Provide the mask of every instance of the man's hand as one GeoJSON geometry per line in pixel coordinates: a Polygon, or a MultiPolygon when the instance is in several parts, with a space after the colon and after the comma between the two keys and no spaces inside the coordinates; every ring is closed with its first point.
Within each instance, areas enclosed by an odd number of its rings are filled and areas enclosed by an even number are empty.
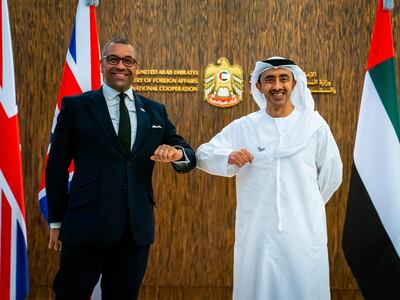
{"type": "Polygon", "coordinates": [[[183,152],[181,149],[177,149],[171,146],[163,144],[158,147],[150,158],[151,160],[163,162],[172,162],[180,160],[183,156],[183,152]]]}
{"type": "Polygon", "coordinates": [[[235,165],[240,168],[246,164],[247,163],[252,163],[254,158],[250,152],[246,149],[239,149],[241,150],[234,151],[230,154],[228,160],[228,164],[232,164],[235,165]]]}
{"type": "Polygon", "coordinates": [[[50,229],[50,236],[48,246],[49,249],[53,249],[57,251],[61,251],[61,241],[58,240],[59,233],[60,229],[58,228],[52,228],[54,229],[50,229]]]}

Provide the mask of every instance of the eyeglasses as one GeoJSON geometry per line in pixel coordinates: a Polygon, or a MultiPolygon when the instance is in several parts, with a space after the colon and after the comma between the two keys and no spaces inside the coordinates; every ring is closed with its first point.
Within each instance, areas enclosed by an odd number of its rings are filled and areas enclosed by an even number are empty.
{"type": "Polygon", "coordinates": [[[123,64],[127,67],[131,67],[138,63],[138,61],[132,57],[130,56],[126,56],[122,58],[118,56],[114,55],[107,55],[109,56],[104,56],[100,58],[106,60],[108,64],[113,65],[117,65],[122,59],[123,64]]]}

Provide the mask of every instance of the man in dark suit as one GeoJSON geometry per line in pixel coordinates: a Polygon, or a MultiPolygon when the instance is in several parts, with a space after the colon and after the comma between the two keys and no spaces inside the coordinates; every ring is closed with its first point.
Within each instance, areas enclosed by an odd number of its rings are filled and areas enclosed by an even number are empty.
{"type": "Polygon", "coordinates": [[[49,249],[61,250],[60,268],[54,280],[54,289],[57,299],[88,299],[101,275],[102,299],[136,299],[146,269],[150,244],[154,243],[154,199],[152,187],[152,173],[155,161],[171,162],[174,169],[181,173],[187,172],[194,168],[196,163],[194,152],[181,136],[177,134],[174,126],[168,118],[164,105],[158,103],[136,94],[130,86],[138,63],[136,49],[124,39],[113,39],[107,43],[102,52],[101,65],[104,83],[101,89],[87,92],[77,96],[64,97],[56,128],[46,170],[46,185],[50,227],[49,249]],[[75,166],[75,171],[68,192],[68,166],[73,158],[75,166]]]}

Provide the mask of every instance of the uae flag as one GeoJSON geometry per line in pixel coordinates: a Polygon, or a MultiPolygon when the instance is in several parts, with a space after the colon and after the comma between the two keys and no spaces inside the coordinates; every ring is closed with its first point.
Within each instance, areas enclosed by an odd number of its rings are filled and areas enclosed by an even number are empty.
{"type": "Polygon", "coordinates": [[[400,144],[400,118],[394,53],[390,12],[384,9],[382,0],[379,0],[375,23],[372,35],[358,121],[354,153],[354,159],[343,237],[343,247],[346,258],[362,293],[365,299],[400,299],[400,144]]]}

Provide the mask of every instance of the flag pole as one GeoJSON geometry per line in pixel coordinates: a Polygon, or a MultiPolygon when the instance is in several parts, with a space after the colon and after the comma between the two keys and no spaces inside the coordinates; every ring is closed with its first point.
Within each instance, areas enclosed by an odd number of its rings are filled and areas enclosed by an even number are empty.
{"type": "Polygon", "coordinates": [[[99,0],[86,0],[86,4],[89,6],[93,5],[97,7],[99,4],[99,0]]]}
{"type": "Polygon", "coordinates": [[[394,0],[384,0],[383,3],[383,9],[386,10],[393,10],[394,6],[394,0]]]}

